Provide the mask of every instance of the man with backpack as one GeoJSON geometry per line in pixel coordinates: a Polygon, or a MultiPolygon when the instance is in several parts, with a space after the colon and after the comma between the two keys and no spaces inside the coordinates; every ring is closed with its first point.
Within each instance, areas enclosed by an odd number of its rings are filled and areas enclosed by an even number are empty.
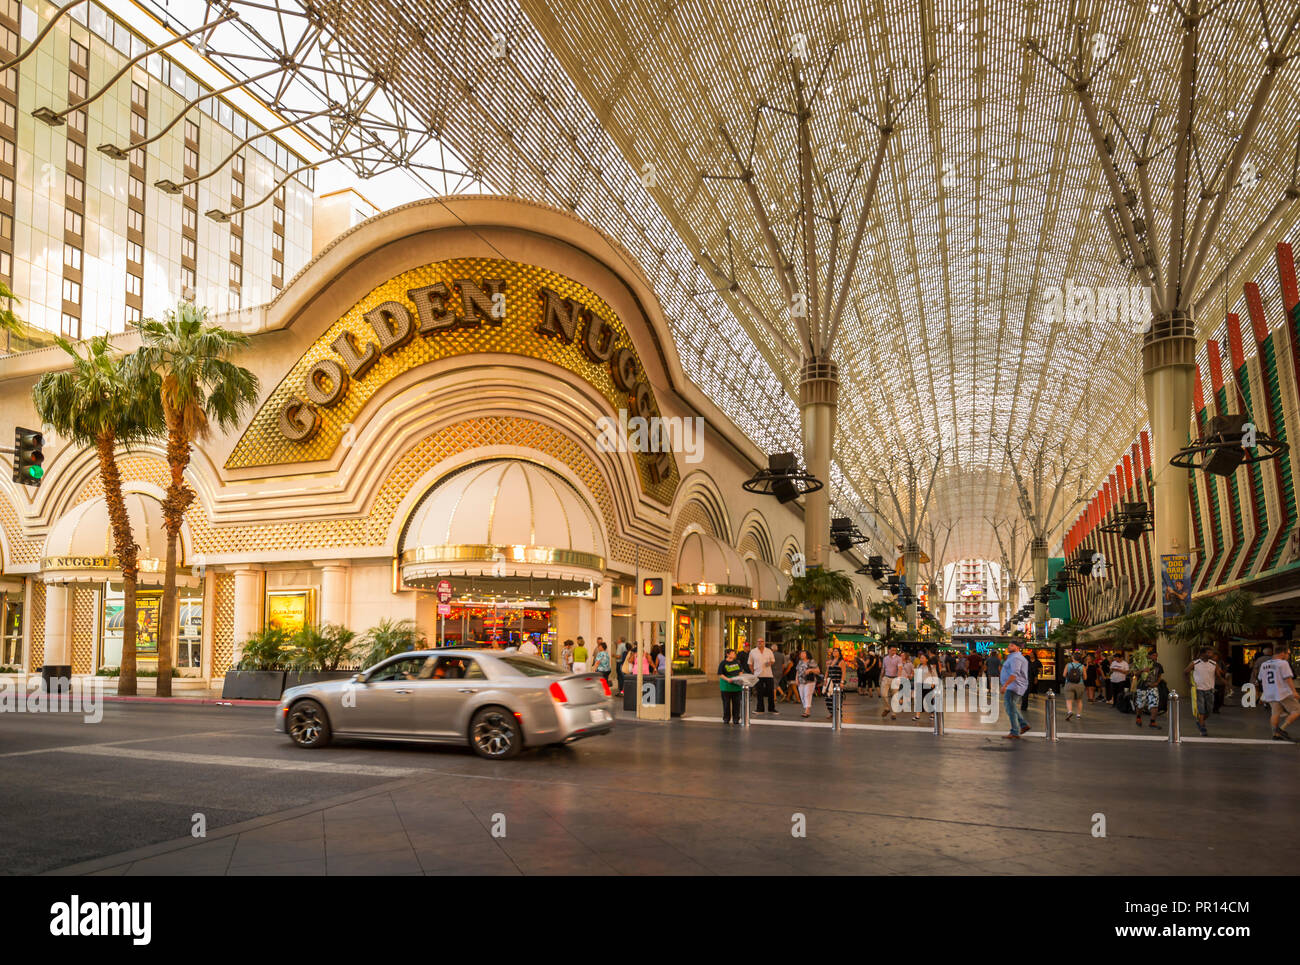
{"type": "Polygon", "coordinates": [[[1085,686],[1084,682],[1085,668],[1081,661],[1081,654],[1077,651],[1072,654],[1072,660],[1065,666],[1062,691],[1065,698],[1067,712],[1066,721],[1076,717],[1081,720],[1083,707],[1085,699],[1085,686]]]}

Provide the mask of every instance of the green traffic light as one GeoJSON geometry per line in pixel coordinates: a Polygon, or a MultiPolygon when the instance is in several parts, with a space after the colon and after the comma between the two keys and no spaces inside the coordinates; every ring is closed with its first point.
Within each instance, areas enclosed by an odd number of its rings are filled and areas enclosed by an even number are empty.
{"type": "Polygon", "coordinates": [[[44,472],[42,467],[38,465],[35,465],[27,467],[27,473],[31,479],[42,479],[44,472]]]}

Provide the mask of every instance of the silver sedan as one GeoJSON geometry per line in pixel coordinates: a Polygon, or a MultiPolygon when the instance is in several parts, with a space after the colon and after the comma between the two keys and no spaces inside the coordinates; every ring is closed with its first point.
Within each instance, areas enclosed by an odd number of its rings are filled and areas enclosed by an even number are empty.
{"type": "Polygon", "coordinates": [[[545,660],[512,651],[444,649],[407,652],[392,657],[347,680],[326,681],[293,687],[284,692],[276,712],[276,727],[301,748],[325,747],[332,737],[468,744],[482,757],[493,759],[513,758],[523,747],[562,743],[609,732],[615,719],[608,680],[596,673],[568,673],[545,660]]]}

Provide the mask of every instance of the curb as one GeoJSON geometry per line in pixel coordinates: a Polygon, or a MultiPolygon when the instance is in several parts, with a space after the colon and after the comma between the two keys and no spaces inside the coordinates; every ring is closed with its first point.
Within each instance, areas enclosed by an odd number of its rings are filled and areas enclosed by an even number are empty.
{"type": "Polygon", "coordinates": [[[101,698],[106,702],[149,703],[158,703],[162,704],[177,703],[205,705],[274,707],[278,705],[279,700],[235,699],[179,697],[161,697],[146,695],[129,696],[106,695],[101,698]]]}

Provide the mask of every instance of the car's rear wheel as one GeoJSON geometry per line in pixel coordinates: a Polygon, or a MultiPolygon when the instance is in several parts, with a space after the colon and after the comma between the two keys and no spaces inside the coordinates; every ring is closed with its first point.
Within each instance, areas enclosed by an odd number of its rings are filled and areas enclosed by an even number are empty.
{"type": "Polygon", "coordinates": [[[292,741],[300,747],[313,749],[326,746],[331,741],[331,731],[326,714],[322,706],[314,700],[307,699],[296,702],[289,709],[286,728],[292,741]]]}
{"type": "Polygon", "coordinates": [[[502,707],[485,707],[474,714],[470,726],[470,743],[476,753],[483,758],[498,760],[511,758],[518,754],[523,745],[522,731],[513,714],[502,707]]]}

